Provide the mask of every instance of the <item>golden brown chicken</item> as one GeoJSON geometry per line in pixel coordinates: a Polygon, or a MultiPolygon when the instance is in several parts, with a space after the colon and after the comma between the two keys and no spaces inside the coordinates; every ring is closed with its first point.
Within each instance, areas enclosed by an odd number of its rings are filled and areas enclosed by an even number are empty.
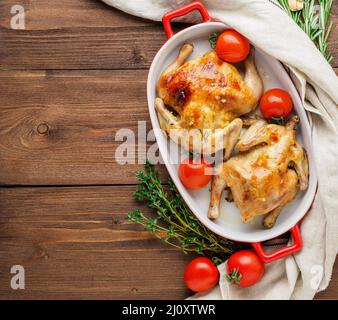
{"type": "Polygon", "coordinates": [[[292,201],[299,190],[305,190],[308,185],[308,163],[305,150],[297,143],[295,127],[299,117],[294,117],[285,126],[269,124],[262,120],[258,120],[243,134],[235,148],[241,152],[224,163],[220,169],[220,174],[213,177],[209,210],[208,214],[209,218],[214,219],[218,217],[221,194],[226,187],[230,188],[235,204],[240,210],[242,221],[247,223],[257,216],[267,214],[263,221],[263,225],[269,229],[273,226],[283,206],[292,201]]]}
{"type": "Polygon", "coordinates": [[[249,112],[255,108],[262,93],[262,81],[255,67],[253,59],[253,48],[246,62],[244,79],[234,66],[219,59],[214,50],[208,52],[203,56],[185,62],[193,50],[192,44],[185,44],[181,49],[176,59],[164,72],[158,82],[158,92],[159,98],[156,99],[156,107],[161,127],[174,141],[189,150],[193,148],[208,154],[213,153],[221,149],[226,149],[226,157],[228,157],[237,141],[242,127],[242,120],[238,117],[249,112]],[[171,107],[177,115],[168,110],[165,105],[171,107]]]}

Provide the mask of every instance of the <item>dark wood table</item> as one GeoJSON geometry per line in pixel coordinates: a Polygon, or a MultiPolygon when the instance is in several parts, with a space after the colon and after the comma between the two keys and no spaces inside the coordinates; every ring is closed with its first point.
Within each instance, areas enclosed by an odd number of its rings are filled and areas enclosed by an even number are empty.
{"type": "MultiPolygon", "coordinates": [[[[88,299],[181,299],[190,294],[182,282],[182,274],[189,257],[161,243],[139,227],[124,221],[125,213],[137,205],[132,196],[136,182],[134,174],[142,165],[119,165],[115,157],[115,150],[121,142],[115,141],[115,133],[121,128],[129,128],[136,132],[138,120],[145,120],[150,130],[146,98],[146,79],[149,66],[155,54],[165,40],[161,24],[132,17],[109,7],[95,0],[1,0],[0,5],[0,260],[0,299],[88,299]],[[26,11],[26,30],[12,30],[10,26],[10,7],[17,4],[23,5],[26,11]],[[17,264],[25,266],[26,290],[11,290],[10,285],[10,267],[17,264]]],[[[330,42],[330,49],[334,57],[333,67],[338,67],[338,3],[335,2],[332,18],[335,23],[330,42]]],[[[338,265],[336,265],[330,287],[316,297],[338,299],[338,265]]],[[[166,177],[165,169],[160,167],[161,174],[166,177]]],[[[149,209],[143,207],[146,213],[150,213],[149,209]]]]}

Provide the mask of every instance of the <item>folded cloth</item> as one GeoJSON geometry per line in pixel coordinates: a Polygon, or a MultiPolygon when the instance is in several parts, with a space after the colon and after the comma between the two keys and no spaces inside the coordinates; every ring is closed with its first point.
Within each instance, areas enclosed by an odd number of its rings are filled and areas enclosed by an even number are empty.
{"type": "MultiPolygon", "coordinates": [[[[244,35],[257,47],[281,61],[287,67],[302,99],[304,107],[307,111],[312,125],[312,136],[316,163],[319,179],[319,191],[311,210],[304,219],[301,225],[301,231],[304,247],[300,252],[294,255],[267,265],[265,274],[261,281],[251,288],[241,288],[228,284],[225,280],[226,264],[219,265],[220,275],[219,286],[209,292],[192,296],[196,299],[312,299],[316,292],[323,290],[328,286],[337,252],[338,244],[338,133],[338,79],[333,70],[309,38],[281,8],[274,0],[205,0],[204,3],[211,17],[224,22],[244,35]]],[[[102,0],[108,4],[130,14],[154,20],[159,21],[165,12],[191,1],[170,0],[102,0]]],[[[189,22],[196,22],[196,15],[188,15],[189,22]]]]}

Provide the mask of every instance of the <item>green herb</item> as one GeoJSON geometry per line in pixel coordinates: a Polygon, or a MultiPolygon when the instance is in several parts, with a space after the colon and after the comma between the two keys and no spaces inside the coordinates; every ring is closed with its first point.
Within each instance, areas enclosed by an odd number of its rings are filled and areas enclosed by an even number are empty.
{"type": "Polygon", "coordinates": [[[281,116],[282,117],[273,117],[271,118],[271,122],[279,125],[284,125],[285,123],[285,118],[281,116]]]}
{"type": "Polygon", "coordinates": [[[231,272],[226,275],[226,280],[227,278],[228,283],[233,284],[239,284],[242,277],[242,274],[240,274],[238,269],[236,268],[234,268],[231,272]]]}
{"type": "Polygon", "coordinates": [[[291,11],[289,7],[288,0],[279,0],[279,3],[295,22],[299,25],[315,44],[320,51],[328,62],[331,63],[333,59],[332,55],[328,52],[328,39],[333,25],[332,20],[329,24],[330,13],[332,8],[333,0],[305,0],[303,9],[299,11],[291,11]]]}
{"type": "Polygon", "coordinates": [[[239,248],[240,246],[213,233],[209,230],[195,218],[184,202],[172,181],[168,180],[168,192],[165,190],[153,165],[147,162],[145,166],[145,172],[140,171],[136,173],[139,184],[137,191],[134,192],[134,197],[140,201],[147,202],[148,206],[156,210],[156,218],[147,217],[138,209],[132,211],[127,214],[126,219],[131,222],[143,225],[144,229],[151,232],[163,241],[181,250],[185,253],[192,252],[212,257],[213,261],[218,264],[225,260],[231,254],[239,248]]]}
{"type": "Polygon", "coordinates": [[[212,33],[209,38],[209,43],[212,49],[214,49],[216,45],[217,39],[219,35],[218,33],[212,33]]]}

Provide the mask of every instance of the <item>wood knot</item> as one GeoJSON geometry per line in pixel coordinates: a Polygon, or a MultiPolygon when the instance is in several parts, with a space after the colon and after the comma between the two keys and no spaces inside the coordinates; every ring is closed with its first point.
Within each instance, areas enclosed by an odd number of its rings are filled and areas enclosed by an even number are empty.
{"type": "Polygon", "coordinates": [[[135,47],[135,48],[132,49],[132,62],[135,64],[142,64],[144,62],[145,58],[144,54],[142,53],[140,49],[135,47]]]}
{"type": "Polygon", "coordinates": [[[117,225],[122,224],[122,221],[116,218],[112,218],[112,221],[113,225],[117,225]]]}
{"type": "Polygon", "coordinates": [[[39,124],[37,128],[37,132],[42,135],[44,135],[48,133],[49,131],[49,129],[48,124],[44,123],[40,123],[42,124],[39,124]]]}
{"type": "Polygon", "coordinates": [[[45,259],[45,260],[49,259],[49,257],[48,253],[41,248],[39,247],[37,247],[37,248],[33,254],[32,254],[31,258],[34,260],[41,259],[45,259]]]}
{"type": "Polygon", "coordinates": [[[132,287],[131,292],[135,294],[138,293],[139,290],[137,288],[133,288],[132,287]]]}

